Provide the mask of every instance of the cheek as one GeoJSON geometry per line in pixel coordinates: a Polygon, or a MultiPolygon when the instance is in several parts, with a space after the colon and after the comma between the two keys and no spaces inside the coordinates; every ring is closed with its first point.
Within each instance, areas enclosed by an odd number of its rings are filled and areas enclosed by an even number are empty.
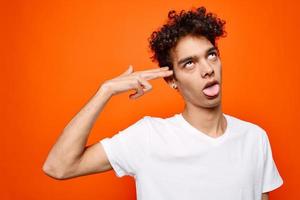
{"type": "Polygon", "coordinates": [[[202,81],[200,76],[194,76],[190,75],[192,76],[186,77],[188,78],[183,81],[182,80],[180,87],[181,85],[181,90],[184,96],[189,97],[197,96],[201,96],[202,92],[202,88],[203,88],[205,83],[203,79],[202,81]]]}
{"type": "Polygon", "coordinates": [[[220,75],[222,72],[222,66],[220,61],[216,66],[216,70],[220,75]]]}
{"type": "Polygon", "coordinates": [[[194,92],[196,90],[201,92],[201,87],[202,89],[205,83],[205,82],[204,78],[203,80],[199,72],[195,70],[184,73],[178,74],[178,80],[180,84],[180,86],[183,92],[186,91],[194,92]]]}

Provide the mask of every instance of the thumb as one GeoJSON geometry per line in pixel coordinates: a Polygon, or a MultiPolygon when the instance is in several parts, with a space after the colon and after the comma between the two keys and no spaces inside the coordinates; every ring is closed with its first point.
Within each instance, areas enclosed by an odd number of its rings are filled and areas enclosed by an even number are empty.
{"type": "Polygon", "coordinates": [[[133,66],[131,65],[129,65],[129,68],[119,76],[124,76],[129,74],[133,72],[133,66]]]}

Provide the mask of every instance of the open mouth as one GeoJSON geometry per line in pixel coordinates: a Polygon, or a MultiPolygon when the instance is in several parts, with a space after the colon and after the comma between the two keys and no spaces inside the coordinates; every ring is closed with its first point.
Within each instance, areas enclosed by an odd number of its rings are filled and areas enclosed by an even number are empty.
{"type": "Polygon", "coordinates": [[[220,91],[220,86],[218,82],[216,81],[212,81],[214,82],[207,83],[203,90],[202,90],[205,95],[205,96],[210,97],[217,97],[220,91]]]}

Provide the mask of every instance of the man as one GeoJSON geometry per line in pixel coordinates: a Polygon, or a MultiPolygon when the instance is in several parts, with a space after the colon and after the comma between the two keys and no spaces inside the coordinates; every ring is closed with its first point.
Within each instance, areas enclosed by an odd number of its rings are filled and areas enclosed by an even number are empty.
{"type": "Polygon", "coordinates": [[[121,75],[103,83],[97,93],[88,103],[71,121],[65,128],[61,136],[51,150],[43,167],[46,174],[58,179],[66,179],[84,175],[102,172],[113,169],[118,178],[128,174],[135,178],[137,189],[137,199],[142,200],[192,200],[196,199],[213,200],[249,200],[268,199],[268,193],[282,185],[283,181],[273,160],[271,148],[266,132],[260,126],[242,120],[222,112],[221,96],[222,74],[220,55],[216,43],[216,39],[225,35],[224,26],[225,22],[211,13],[207,13],[204,7],[189,11],[182,11],[178,14],[174,11],[169,12],[169,21],[160,29],[152,34],[150,38],[150,47],[154,53],[152,58],[159,63],[160,69],[156,69],[134,72],[132,66],[121,75]],[[110,138],[105,138],[93,145],[85,147],[90,130],[95,120],[107,102],[112,96],[132,89],[136,90],[136,94],[131,94],[130,98],[137,98],[150,91],[152,87],[148,80],[164,77],[170,86],[182,95],[185,105],[183,112],[167,118],[163,118],[146,116],[122,131],[110,138]]]}

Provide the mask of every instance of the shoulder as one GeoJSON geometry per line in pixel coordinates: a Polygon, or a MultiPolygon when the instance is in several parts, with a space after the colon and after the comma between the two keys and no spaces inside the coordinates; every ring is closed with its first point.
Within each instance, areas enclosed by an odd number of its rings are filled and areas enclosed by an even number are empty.
{"type": "Polygon", "coordinates": [[[125,127],[126,128],[121,129],[120,134],[126,134],[130,132],[132,133],[136,132],[140,132],[142,131],[144,133],[149,132],[149,130],[157,129],[162,131],[163,127],[170,127],[170,122],[171,124],[173,120],[173,117],[160,117],[145,115],[145,116],[138,118],[139,119],[135,121],[130,123],[129,126],[125,127]]]}
{"type": "Polygon", "coordinates": [[[147,121],[148,124],[155,126],[160,126],[175,123],[175,122],[177,115],[178,114],[173,114],[175,115],[163,117],[155,116],[150,116],[148,115],[143,117],[143,119],[147,121]]]}
{"type": "Polygon", "coordinates": [[[267,138],[267,134],[265,129],[259,125],[255,123],[248,120],[243,119],[230,115],[226,114],[231,123],[232,129],[236,132],[245,134],[245,135],[254,137],[257,139],[265,140],[267,138]]]}
{"type": "Polygon", "coordinates": [[[144,121],[146,121],[148,128],[156,132],[163,132],[168,131],[177,127],[178,125],[177,118],[177,114],[173,114],[175,115],[161,117],[157,116],[148,116],[148,115],[143,118],[144,121]]]}

